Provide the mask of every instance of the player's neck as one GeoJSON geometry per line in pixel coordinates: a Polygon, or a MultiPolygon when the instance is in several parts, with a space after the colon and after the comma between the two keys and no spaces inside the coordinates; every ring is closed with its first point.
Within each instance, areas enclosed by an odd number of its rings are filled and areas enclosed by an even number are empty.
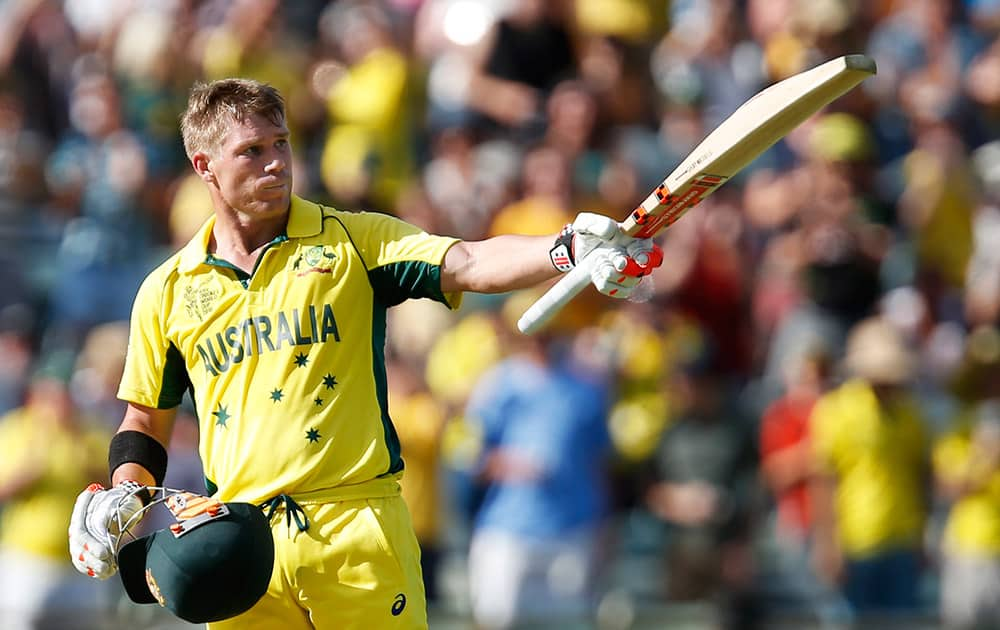
{"type": "Polygon", "coordinates": [[[209,251],[217,257],[246,270],[252,269],[265,247],[277,237],[284,233],[287,225],[287,214],[273,217],[254,217],[241,213],[217,212],[215,224],[209,246],[209,251]]]}

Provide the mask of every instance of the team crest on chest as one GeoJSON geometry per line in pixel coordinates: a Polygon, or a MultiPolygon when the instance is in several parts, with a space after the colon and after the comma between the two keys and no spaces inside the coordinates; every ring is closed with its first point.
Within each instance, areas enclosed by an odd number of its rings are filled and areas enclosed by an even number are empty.
{"type": "Polygon", "coordinates": [[[221,294],[221,287],[210,279],[200,283],[193,283],[186,286],[183,291],[183,300],[185,311],[190,318],[202,321],[211,313],[221,294]]]}
{"type": "Polygon", "coordinates": [[[321,246],[317,245],[300,249],[299,253],[295,258],[292,264],[292,270],[295,275],[299,277],[312,273],[331,273],[337,257],[333,247],[329,246],[321,246]]]}

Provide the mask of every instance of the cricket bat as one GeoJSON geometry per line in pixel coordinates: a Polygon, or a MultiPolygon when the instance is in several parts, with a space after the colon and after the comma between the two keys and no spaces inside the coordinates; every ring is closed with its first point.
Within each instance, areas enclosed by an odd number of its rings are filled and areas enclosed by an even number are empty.
{"type": "MultiPolygon", "coordinates": [[[[876,74],[876,64],[870,56],[853,54],[840,57],[772,84],[749,99],[707,136],[619,226],[624,234],[639,238],[652,238],[675,222],[753,160],[800,124],[868,77],[876,74]]],[[[535,333],[565,304],[590,283],[591,264],[586,257],[581,261],[524,312],[518,322],[518,329],[525,334],[535,333]]]]}

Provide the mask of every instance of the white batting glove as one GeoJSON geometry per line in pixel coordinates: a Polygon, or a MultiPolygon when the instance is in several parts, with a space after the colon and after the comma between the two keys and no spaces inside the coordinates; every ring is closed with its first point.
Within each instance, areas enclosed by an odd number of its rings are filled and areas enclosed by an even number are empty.
{"type": "Polygon", "coordinates": [[[662,250],[649,239],[637,239],[623,234],[617,222],[605,216],[592,213],[580,213],[573,222],[563,229],[550,252],[551,263],[560,271],[567,272],[578,264],[586,264],[590,271],[591,281],[597,290],[603,294],[618,298],[626,298],[631,296],[641,279],[662,263],[662,250]]]}
{"type": "Polygon", "coordinates": [[[117,563],[113,543],[121,534],[120,528],[142,509],[143,503],[135,494],[144,487],[133,481],[125,481],[110,489],[106,489],[100,484],[91,484],[77,497],[69,528],[69,547],[73,564],[81,573],[103,580],[113,576],[117,571],[117,563]]]}

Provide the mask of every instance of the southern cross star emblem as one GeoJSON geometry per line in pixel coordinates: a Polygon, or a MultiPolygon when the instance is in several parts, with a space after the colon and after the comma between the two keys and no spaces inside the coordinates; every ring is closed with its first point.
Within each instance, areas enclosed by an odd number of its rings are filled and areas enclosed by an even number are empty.
{"type": "Polygon", "coordinates": [[[306,439],[310,442],[314,443],[319,441],[322,436],[316,428],[310,428],[306,433],[306,439]]]}
{"type": "Polygon", "coordinates": [[[283,397],[283,393],[281,389],[276,388],[272,391],[270,395],[270,399],[274,402],[280,402],[283,397]]]}
{"type": "Polygon", "coordinates": [[[307,354],[303,353],[299,353],[294,357],[294,361],[297,367],[305,367],[308,363],[309,360],[307,354]]]}
{"type": "Polygon", "coordinates": [[[338,383],[335,377],[331,374],[328,374],[323,377],[323,386],[327,389],[334,389],[338,383]]]}
{"type": "Polygon", "coordinates": [[[227,421],[232,417],[228,413],[226,407],[220,404],[217,411],[212,412],[212,414],[216,419],[215,424],[218,426],[227,427],[227,421]]]}

